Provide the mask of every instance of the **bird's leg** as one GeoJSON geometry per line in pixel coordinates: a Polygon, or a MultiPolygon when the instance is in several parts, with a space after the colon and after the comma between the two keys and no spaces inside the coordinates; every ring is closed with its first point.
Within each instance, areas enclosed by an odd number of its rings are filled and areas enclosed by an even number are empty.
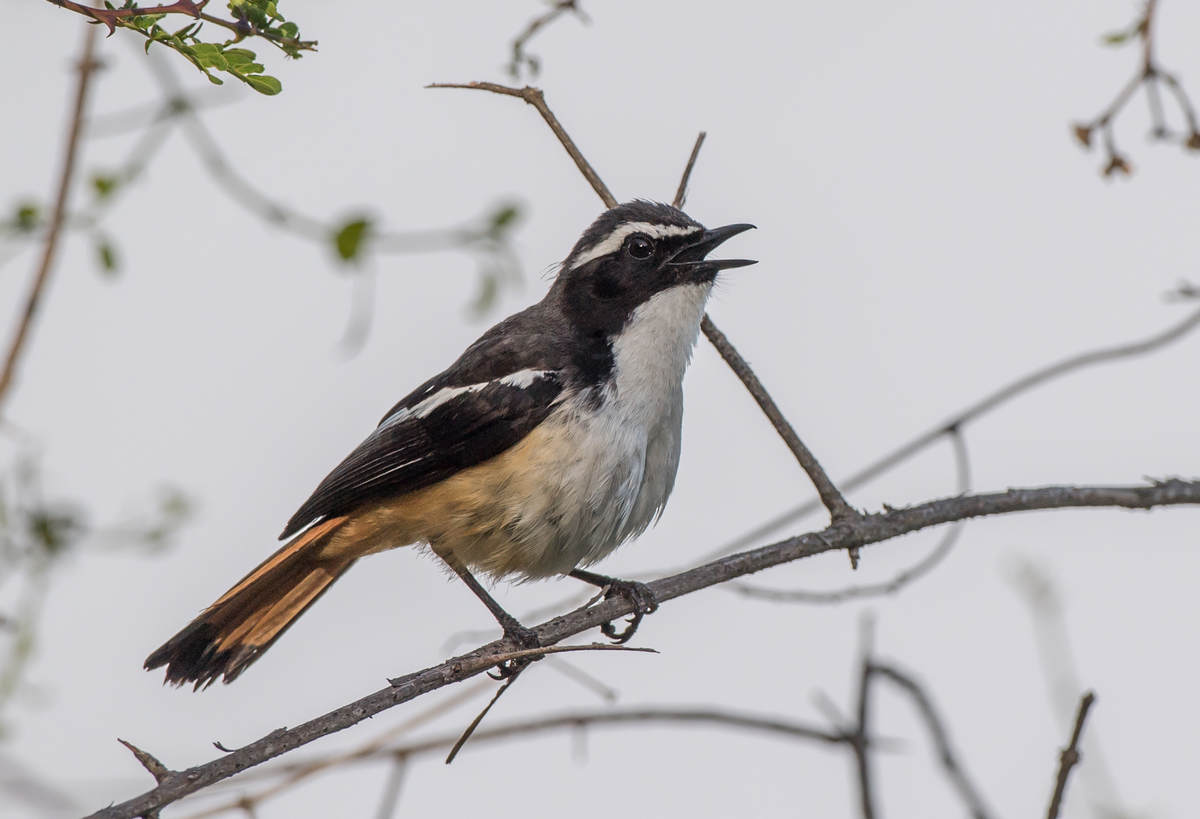
{"type": "Polygon", "coordinates": [[[658,602],[652,590],[644,583],[619,579],[579,569],[570,571],[570,576],[604,589],[604,599],[608,599],[614,595],[623,596],[634,604],[634,613],[623,630],[618,631],[612,622],[603,624],[600,629],[604,635],[618,644],[627,642],[635,633],[645,615],[652,613],[658,608],[658,602]]]}
{"type": "MultiPolygon", "coordinates": [[[[537,632],[524,626],[501,606],[459,560],[450,554],[444,554],[434,551],[460,578],[477,597],[484,603],[503,629],[504,635],[522,649],[538,648],[541,644],[537,632]]],[[[508,661],[499,665],[493,678],[500,679],[511,678],[522,669],[535,659],[541,659],[536,657],[508,661]]]]}

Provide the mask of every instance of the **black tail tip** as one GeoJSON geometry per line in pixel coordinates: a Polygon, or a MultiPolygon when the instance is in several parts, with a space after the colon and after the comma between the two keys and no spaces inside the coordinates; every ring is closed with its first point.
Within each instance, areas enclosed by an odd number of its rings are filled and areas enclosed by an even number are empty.
{"type": "Polygon", "coordinates": [[[208,687],[221,677],[226,684],[235,679],[259,653],[255,648],[247,646],[217,650],[218,630],[211,622],[197,621],[188,626],[148,656],[144,664],[146,671],[166,666],[164,683],[179,687],[192,682],[194,692],[208,687]]]}

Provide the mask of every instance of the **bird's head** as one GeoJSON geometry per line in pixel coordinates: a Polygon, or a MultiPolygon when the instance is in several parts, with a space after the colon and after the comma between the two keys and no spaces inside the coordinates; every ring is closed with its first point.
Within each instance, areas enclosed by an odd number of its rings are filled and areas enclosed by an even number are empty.
{"type": "Polygon", "coordinates": [[[707,259],[708,254],[726,240],[755,226],[748,224],[734,224],[709,230],[676,207],[640,200],[618,205],[601,214],[583,234],[564,262],[556,284],[572,317],[605,333],[618,333],[637,308],[664,292],[683,287],[703,304],[720,270],[755,264],[750,259],[707,259]]]}

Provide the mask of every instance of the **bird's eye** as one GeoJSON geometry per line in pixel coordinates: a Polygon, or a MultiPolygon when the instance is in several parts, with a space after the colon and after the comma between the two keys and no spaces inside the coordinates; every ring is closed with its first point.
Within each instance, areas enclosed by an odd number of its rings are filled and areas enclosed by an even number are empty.
{"type": "Polygon", "coordinates": [[[648,237],[638,234],[631,236],[627,243],[627,251],[630,256],[637,259],[646,259],[653,255],[654,249],[654,244],[648,237]]]}

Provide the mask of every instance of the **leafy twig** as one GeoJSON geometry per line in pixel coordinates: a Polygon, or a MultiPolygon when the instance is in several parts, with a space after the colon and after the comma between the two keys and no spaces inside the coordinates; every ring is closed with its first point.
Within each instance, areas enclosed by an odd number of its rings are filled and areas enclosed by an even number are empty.
{"type": "Polygon", "coordinates": [[[1139,39],[1142,45],[1142,54],[1138,70],[1120,90],[1106,108],[1091,121],[1073,124],[1073,134],[1086,149],[1092,146],[1094,134],[1098,130],[1107,155],[1102,173],[1106,178],[1118,174],[1129,175],[1133,169],[1127,158],[1116,149],[1113,123],[1138,88],[1144,88],[1152,122],[1151,138],[1162,141],[1171,139],[1174,135],[1168,127],[1158,83],[1162,83],[1171,94],[1185,121],[1187,132],[1180,140],[1188,150],[1200,150],[1200,131],[1194,106],[1175,75],[1163,70],[1155,58],[1154,50],[1153,27],[1158,6],[1157,0],[1146,0],[1141,16],[1127,29],[1107,35],[1103,40],[1110,45],[1121,45],[1139,39]]]}

